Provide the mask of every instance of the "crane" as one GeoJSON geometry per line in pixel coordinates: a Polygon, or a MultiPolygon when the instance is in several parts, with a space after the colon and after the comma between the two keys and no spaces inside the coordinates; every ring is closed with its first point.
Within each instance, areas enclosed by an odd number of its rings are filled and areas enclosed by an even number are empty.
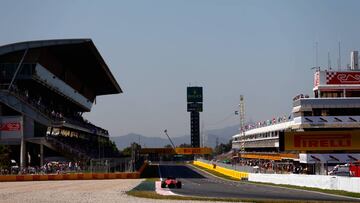
{"type": "Polygon", "coordinates": [[[168,134],[167,131],[167,129],[165,129],[164,132],[168,138],[174,150],[175,150],[176,147],[175,146],[168,134]]]}

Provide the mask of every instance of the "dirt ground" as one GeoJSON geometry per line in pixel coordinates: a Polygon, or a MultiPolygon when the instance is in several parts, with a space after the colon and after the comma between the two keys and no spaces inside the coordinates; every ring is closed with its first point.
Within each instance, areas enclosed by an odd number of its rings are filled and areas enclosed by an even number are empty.
{"type": "MultiPolygon", "coordinates": [[[[164,202],[169,202],[169,200],[158,200],[138,198],[126,195],[125,192],[130,190],[139,184],[143,180],[137,179],[126,180],[122,179],[115,180],[93,180],[45,181],[19,182],[0,182],[0,202],[12,203],[17,202],[21,203],[28,202],[32,203],[51,202],[107,202],[132,202],[137,203],[164,202]]],[[[171,201],[171,203],[184,202],[188,203],[193,201],[171,201]]]]}

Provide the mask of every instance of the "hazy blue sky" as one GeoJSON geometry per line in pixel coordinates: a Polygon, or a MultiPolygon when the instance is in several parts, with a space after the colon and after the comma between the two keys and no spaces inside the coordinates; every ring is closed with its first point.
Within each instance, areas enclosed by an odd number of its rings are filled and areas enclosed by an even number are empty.
{"type": "Polygon", "coordinates": [[[318,42],[319,64],[327,67],[327,55],[330,51],[333,66],[337,68],[338,41],[341,41],[343,66],[350,61],[350,51],[356,49],[360,50],[360,1],[303,0],[293,1],[250,0],[246,1],[202,1],[198,0],[160,1],[117,1],[44,1],[0,1],[0,24],[1,30],[0,45],[21,41],[58,38],[92,38],[123,90],[123,94],[99,97],[88,119],[110,130],[113,137],[133,132],[151,136],[163,136],[163,131],[166,127],[170,135],[175,136],[189,134],[189,115],[186,111],[186,88],[189,83],[204,86],[204,112],[200,114],[206,130],[237,124],[240,120],[231,114],[238,108],[239,95],[244,94],[246,103],[246,117],[255,121],[291,113],[292,97],[300,93],[311,94],[313,77],[311,68],[314,64],[314,43],[318,42]]]}

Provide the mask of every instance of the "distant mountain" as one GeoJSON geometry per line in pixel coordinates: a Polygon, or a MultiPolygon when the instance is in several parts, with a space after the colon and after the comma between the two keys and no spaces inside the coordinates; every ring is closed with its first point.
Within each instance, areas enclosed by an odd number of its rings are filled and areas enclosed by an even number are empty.
{"type": "Polygon", "coordinates": [[[228,143],[232,136],[239,133],[239,127],[237,124],[236,126],[232,126],[223,128],[221,129],[217,129],[205,131],[205,133],[207,136],[207,145],[211,147],[215,147],[216,145],[216,138],[218,138],[218,143],[228,143]]]}
{"type": "MultiPolygon", "coordinates": [[[[132,142],[140,143],[142,147],[147,147],[151,148],[154,147],[162,147],[168,144],[170,144],[169,140],[167,138],[153,137],[147,137],[139,134],[131,133],[126,135],[117,137],[110,137],[116,144],[119,149],[122,149],[127,147],[131,145],[132,142]]],[[[179,137],[179,138],[183,138],[184,142],[185,142],[186,137],[184,135],[183,137],[179,137]]],[[[174,141],[178,139],[174,137],[173,142],[177,143],[178,142],[174,141]]]]}
{"type": "MultiPolygon", "coordinates": [[[[140,143],[142,147],[163,147],[171,143],[164,134],[164,138],[158,137],[149,137],[133,133],[131,133],[123,136],[114,137],[110,137],[116,144],[119,149],[121,150],[129,146],[132,142],[140,143]]],[[[216,140],[218,137],[218,143],[228,143],[232,136],[238,133],[239,126],[231,126],[220,129],[209,130],[204,133],[208,139],[205,139],[205,144],[212,148],[216,146],[216,140]]],[[[171,138],[175,145],[179,145],[185,143],[190,145],[190,135],[185,135],[183,136],[171,138]]]]}

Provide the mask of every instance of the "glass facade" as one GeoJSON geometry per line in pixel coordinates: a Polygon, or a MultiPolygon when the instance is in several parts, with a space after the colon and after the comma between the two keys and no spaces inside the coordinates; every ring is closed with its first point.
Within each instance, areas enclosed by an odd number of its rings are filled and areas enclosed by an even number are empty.
{"type": "MultiPolygon", "coordinates": [[[[18,66],[18,64],[16,63],[0,63],[0,84],[5,85],[10,83],[18,66]]],[[[22,64],[22,65],[18,74],[16,78],[19,79],[30,79],[35,69],[35,64],[22,64]]]]}

